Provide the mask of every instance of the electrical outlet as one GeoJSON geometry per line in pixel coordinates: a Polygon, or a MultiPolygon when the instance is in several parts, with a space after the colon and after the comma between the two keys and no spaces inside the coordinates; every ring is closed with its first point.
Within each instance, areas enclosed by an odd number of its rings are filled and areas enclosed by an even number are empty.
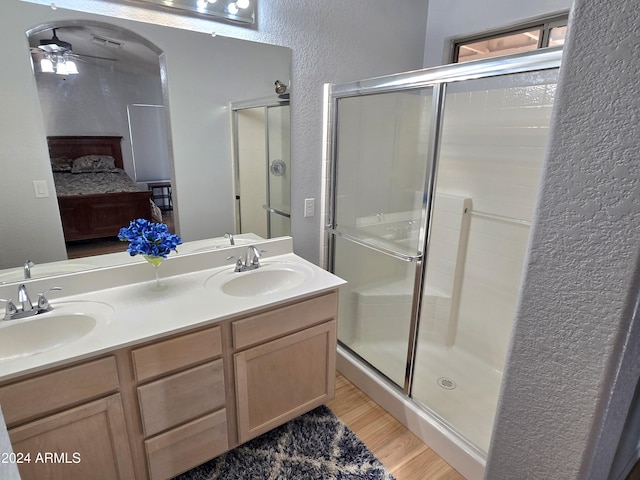
{"type": "Polygon", "coordinates": [[[304,202],[304,217],[313,217],[315,214],[315,199],[313,198],[306,198],[304,202]]]}

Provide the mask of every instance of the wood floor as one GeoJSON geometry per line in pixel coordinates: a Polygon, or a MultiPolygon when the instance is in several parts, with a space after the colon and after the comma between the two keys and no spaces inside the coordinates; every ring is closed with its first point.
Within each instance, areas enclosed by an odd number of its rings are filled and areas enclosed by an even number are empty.
{"type": "Polygon", "coordinates": [[[397,480],[459,480],[464,478],[416,436],[340,374],[336,374],[336,398],[327,404],[332,410],[365,444],[397,480]]]}

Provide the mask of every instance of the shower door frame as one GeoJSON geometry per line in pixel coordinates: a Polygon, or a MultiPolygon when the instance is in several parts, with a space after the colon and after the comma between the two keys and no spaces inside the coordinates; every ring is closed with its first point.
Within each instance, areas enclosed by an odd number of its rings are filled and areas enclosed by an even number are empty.
{"type": "Polygon", "coordinates": [[[240,177],[239,138],[238,111],[259,108],[264,108],[265,112],[265,130],[264,134],[266,161],[266,194],[265,203],[261,206],[264,209],[267,220],[267,236],[271,239],[271,223],[270,214],[275,214],[281,216],[290,220],[291,214],[271,207],[270,196],[269,167],[270,163],[268,109],[273,107],[290,106],[290,100],[268,97],[249,100],[232,102],[229,104],[231,112],[232,155],[234,178],[234,207],[235,212],[234,219],[236,232],[239,232],[241,224],[241,213],[240,204],[241,200],[240,177]]]}
{"type": "MultiPolygon", "coordinates": [[[[406,396],[411,397],[422,300],[429,243],[433,204],[434,188],[436,182],[441,135],[441,128],[447,84],[468,80],[560,68],[563,47],[553,47],[522,53],[430,68],[341,84],[330,84],[327,93],[329,108],[329,167],[328,222],[325,228],[328,234],[328,270],[334,272],[335,237],[339,236],[363,246],[404,261],[416,262],[416,269],[407,350],[404,386],[400,388],[406,396]],[[340,231],[335,222],[335,212],[337,201],[337,157],[339,120],[338,105],[340,99],[378,94],[412,91],[433,88],[433,108],[428,141],[426,174],[422,210],[422,219],[419,232],[418,245],[422,247],[415,256],[405,255],[371,244],[340,231]]],[[[341,342],[342,346],[361,359],[381,375],[386,378],[378,369],[341,342]]]]}

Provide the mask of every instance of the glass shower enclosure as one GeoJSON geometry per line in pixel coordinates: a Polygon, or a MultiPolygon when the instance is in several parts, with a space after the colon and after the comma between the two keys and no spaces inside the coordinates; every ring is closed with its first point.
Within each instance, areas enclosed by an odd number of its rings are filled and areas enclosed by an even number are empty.
{"type": "Polygon", "coordinates": [[[546,144],[561,52],[556,48],[532,53],[429,69],[330,87],[331,157],[331,179],[329,231],[329,269],[349,282],[340,292],[338,339],[341,345],[361,360],[363,365],[378,372],[481,455],[488,450],[512,321],[514,316],[546,144]]]}

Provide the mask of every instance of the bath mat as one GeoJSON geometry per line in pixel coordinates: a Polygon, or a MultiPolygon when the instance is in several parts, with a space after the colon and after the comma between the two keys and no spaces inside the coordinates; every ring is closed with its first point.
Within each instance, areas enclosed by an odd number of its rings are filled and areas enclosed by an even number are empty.
{"type": "Polygon", "coordinates": [[[231,451],[177,477],[176,480],[395,480],[381,463],[343,422],[327,406],[321,406],[293,420],[242,445],[231,451]]]}

